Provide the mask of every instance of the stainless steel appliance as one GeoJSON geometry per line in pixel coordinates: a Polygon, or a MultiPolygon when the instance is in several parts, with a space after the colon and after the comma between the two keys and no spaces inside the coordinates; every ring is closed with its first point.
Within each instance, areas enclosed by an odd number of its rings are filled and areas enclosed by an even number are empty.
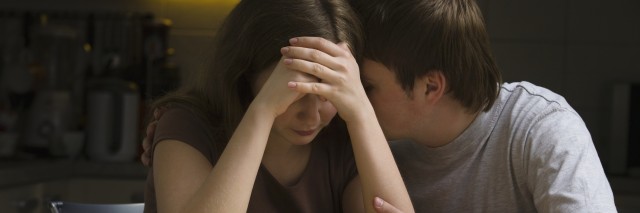
{"type": "Polygon", "coordinates": [[[114,79],[109,79],[98,82],[93,82],[93,87],[89,90],[87,100],[87,144],[86,149],[88,157],[93,160],[98,161],[118,162],[127,161],[133,161],[138,153],[137,149],[140,141],[138,134],[139,108],[139,102],[140,98],[136,85],[126,81],[114,79]]]}

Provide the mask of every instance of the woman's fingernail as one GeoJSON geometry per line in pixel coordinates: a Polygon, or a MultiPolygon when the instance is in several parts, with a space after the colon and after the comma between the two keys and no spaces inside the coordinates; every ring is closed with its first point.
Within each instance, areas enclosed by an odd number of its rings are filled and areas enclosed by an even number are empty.
{"type": "Polygon", "coordinates": [[[374,206],[378,208],[381,208],[383,205],[383,200],[380,198],[379,197],[375,197],[374,200],[374,206]]]}
{"type": "Polygon", "coordinates": [[[294,82],[288,82],[288,87],[293,88],[294,88],[298,85],[294,82]]]}
{"type": "Polygon", "coordinates": [[[284,63],[287,64],[291,64],[292,63],[292,59],[284,59],[284,63]]]}
{"type": "Polygon", "coordinates": [[[288,47],[285,47],[281,48],[281,53],[284,54],[288,52],[289,50],[289,48],[288,47]]]}
{"type": "Polygon", "coordinates": [[[294,44],[298,42],[298,38],[292,38],[289,40],[290,44],[294,44]]]}

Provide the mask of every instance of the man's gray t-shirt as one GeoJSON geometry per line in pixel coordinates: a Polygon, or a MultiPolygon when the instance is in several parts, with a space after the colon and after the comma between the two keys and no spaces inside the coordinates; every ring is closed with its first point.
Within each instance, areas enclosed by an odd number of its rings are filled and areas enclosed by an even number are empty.
{"type": "Polygon", "coordinates": [[[526,82],[502,84],[499,96],[490,111],[480,113],[468,128],[457,138],[449,144],[441,147],[431,148],[408,141],[397,141],[390,144],[413,203],[417,212],[616,212],[612,192],[589,133],[584,123],[575,110],[571,108],[564,98],[544,88],[526,82]]]}

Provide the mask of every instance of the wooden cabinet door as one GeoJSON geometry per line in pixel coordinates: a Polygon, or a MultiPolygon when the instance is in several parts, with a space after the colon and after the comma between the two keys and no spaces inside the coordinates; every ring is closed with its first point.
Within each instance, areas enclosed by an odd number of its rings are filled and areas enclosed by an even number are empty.
{"type": "Polygon", "coordinates": [[[38,194],[40,185],[38,184],[33,184],[29,185],[6,188],[0,189],[0,212],[7,213],[37,213],[41,212],[40,203],[41,205],[41,200],[38,194]]]}

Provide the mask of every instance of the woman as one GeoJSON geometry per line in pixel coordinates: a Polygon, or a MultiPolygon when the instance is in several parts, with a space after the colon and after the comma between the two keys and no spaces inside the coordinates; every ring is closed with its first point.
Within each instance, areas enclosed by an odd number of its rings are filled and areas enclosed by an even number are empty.
{"type": "MultiPolygon", "coordinates": [[[[370,105],[357,113],[345,105],[344,98],[333,96],[327,98],[297,92],[289,87],[307,82],[318,82],[318,78],[286,68],[291,61],[280,53],[290,54],[297,49],[286,46],[299,35],[321,37],[336,43],[341,42],[342,49],[335,51],[335,57],[344,57],[346,63],[338,67],[351,77],[358,77],[358,67],[347,45],[356,53],[361,48],[360,25],[346,2],[333,0],[274,0],[270,1],[242,0],[231,12],[218,32],[211,70],[196,74],[197,80],[180,90],[157,101],[153,108],[167,108],[157,122],[151,153],[152,167],[149,173],[145,212],[331,212],[373,210],[373,205],[363,205],[362,201],[372,202],[374,196],[379,196],[408,212],[413,211],[406,189],[370,105]],[[342,120],[333,118],[338,111],[347,122],[348,136],[342,120]],[[362,174],[362,184],[358,178],[355,163],[362,174]],[[341,104],[339,108],[334,107],[334,103],[341,104]],[[349,135],[353,145],[349,144],[349,135]]],[[[364,91],[358,91],[359,97],[366,99],[364,91]]]]}

